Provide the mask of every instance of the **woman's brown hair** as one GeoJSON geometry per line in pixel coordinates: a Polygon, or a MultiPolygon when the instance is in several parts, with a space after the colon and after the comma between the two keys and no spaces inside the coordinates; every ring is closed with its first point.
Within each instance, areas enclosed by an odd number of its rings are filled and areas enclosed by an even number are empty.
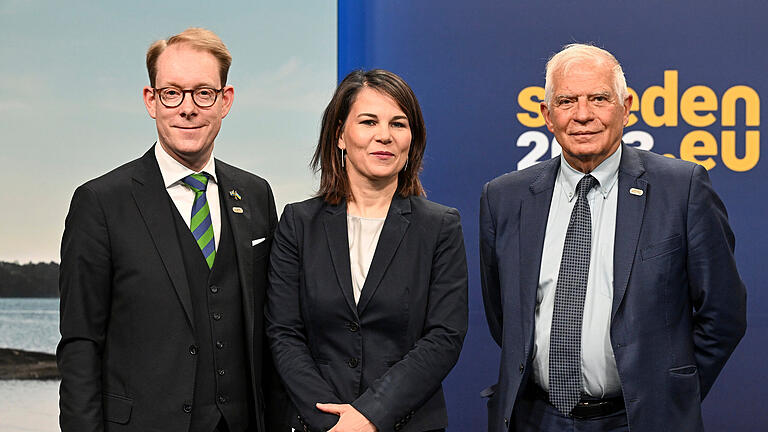
{"type": "Polygon", "coordinates": [[[323,115],[320,136],[310,165],[316,172],[320,171],[320,186],[317,194],[331,204],[338,204],[344,198],[350,198],[349,181],[341,160],[342,155],[337,146],[338,140],[345,122],[358,93],[365,87],[375,90],[393,99],[405,114],[410,126],[412,137],[406,166],[398,175],[397,193],[403,197],[414,195],[424,196],[425,192],[418,177],[422,167],[423,156],[426,144],[426,132],[420,106],[412,90],[404,80],[394,73],[378,68],[370,71],[356,70],[347,75],[337,88],[323,115]]]}

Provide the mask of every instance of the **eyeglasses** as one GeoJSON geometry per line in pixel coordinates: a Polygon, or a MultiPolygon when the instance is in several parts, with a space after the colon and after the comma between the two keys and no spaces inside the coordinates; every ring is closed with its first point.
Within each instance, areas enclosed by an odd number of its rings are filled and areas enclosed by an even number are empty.
{"type": "Polygon", "coordinates": [[[204,87],[188,90],[184,90],[174,87],[165,87],[160,89],[152,88],[159,96],[161,103],[168,108],[174,108],[181,105],[187,92],[190,93],[195,104],[199,107],[204,108],[211,107],[216,102],[218,94],[224,88],[218,89],[204,87]]]}

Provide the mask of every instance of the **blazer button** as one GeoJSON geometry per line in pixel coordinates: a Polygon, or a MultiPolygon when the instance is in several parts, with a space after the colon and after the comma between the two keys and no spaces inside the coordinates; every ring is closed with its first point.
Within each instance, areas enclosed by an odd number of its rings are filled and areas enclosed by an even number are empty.
{"type": "Polygon", "coordinates": [[[211,285],[209,288],[211,293],[216,294],[219,290],[219,288],[215,285],[211,285]]]}
{"type": "Polygon", "coordinates": [[[227,398],[225,396],[221,395],[220,394],[217,398],[217,401],[222,404],[225,404],[227,402],[227,398]]]}
{"type": "Polygon", "coordinates": [[[189,403],[184,403],[183,406],[183,411],[186,413],[191,413],[192,409],[192,405],[189,403]]]}
{"type": "Polygon", "coordinates": [[[355,322],[350,322],[346,323],[346,325],[350,332],[355,332],[359,331],[359,325],[355,322]]]}
{"type": "Polygon", "coordinates": [[[189,346],[189,353],[192,355],[196,355],[198,351],[198,350],[197,346],[193,344],[189,346]]]}
{"type": "Polygon", "coordinates": [[[506,427],[508,428],[509,426],[509,420],[508,418],[504,418],[504,422],[506,427]]]}
{"type": "Polygon", "coordinates": [[[224,347],[224,346],[223,342],[219,341],[218,340],[215,344],[216,348],[219,349],[223,349],[224,347]]]}
{"type": "Polygon", "coordinates": [[[519,371],[521,375],[524,371],[524,364],[522,363],[520,363],[519,367],[519,371]]]}
{"type": "Polygon", "coordinates": [[[359,360],[356,358],[350,358],[347,362],[347,363],[350,368],[356,368],[358,365],[359,364],[359,360]]]}
{"type": "Polygon", "coordinates": [[[222,318],[222,314],[220,313],[213,313],[212,318],[217,321],[221,319],[222,318]]]}
{"type": "Polygon", "coordinates": [[[223,369],[218,369],[217,372],[219,376],[221,376],[225,375],[225,370],[223,369]]]}

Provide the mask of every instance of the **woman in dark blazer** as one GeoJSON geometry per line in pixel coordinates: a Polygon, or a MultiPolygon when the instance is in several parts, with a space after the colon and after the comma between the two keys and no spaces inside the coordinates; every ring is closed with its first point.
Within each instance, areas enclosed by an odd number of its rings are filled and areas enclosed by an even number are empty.
{"type": "Polygon", "coordinates": [[[466,258],[458,211],[426,200],[418,177],[427,140],[420,107],[410,87],[398,76],[385,70],[353,71],[341,83],[325,111],[312,166],[322,174],[318,197],[285,206],[273,243],[266,311],[267,331],[275,363],[294,406],[291,425],[298,430],[344,432],[444,430],[448,422],[441,382],[457,361],[467,328],[467,277],[466,258]]]}

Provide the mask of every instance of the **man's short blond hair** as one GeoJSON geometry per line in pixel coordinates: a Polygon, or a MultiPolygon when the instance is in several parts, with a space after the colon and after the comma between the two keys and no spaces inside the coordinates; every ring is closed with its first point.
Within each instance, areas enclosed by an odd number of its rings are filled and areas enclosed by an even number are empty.
{"type": "Polygon", "coordinates": [[[191,27],[176,35],[154,42],[149,48],[146,55],[146,63],[151,87],[155,87],[155,83],[157,72],[157,60],[164,50],[169,46],[177,44],[186,44],[192,48],[210,53],[216,58],[219,64],[220,76],[222,86],[226,85],[227,77],[232,60],[231,55],[227,48],[220,38],[212,31],[201,28],[197,28],[191,27]]]}

